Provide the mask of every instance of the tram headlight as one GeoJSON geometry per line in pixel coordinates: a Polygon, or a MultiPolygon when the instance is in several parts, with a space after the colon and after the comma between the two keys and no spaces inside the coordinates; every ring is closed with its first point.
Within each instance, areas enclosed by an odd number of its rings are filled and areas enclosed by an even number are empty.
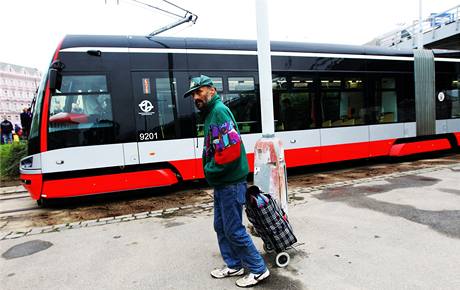
{"type": "Polygon", "coordinates": [[[32,168],[33,164],[33,157],[31,156],[32,157],[27,157],[21,160],[20,163],[20,168],[23,169],[27,169],[32,168]]]}

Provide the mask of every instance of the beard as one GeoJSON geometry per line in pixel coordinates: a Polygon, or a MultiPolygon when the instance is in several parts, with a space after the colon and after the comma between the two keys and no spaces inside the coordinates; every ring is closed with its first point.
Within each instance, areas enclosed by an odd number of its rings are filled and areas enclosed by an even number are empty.
{"type": "Polygon", "coordinates": [[[204,101],[200,100],[196,100],[195,103],[196,108],[201,111],[203,111],[205,109],[206,105],[204,101]]]}
{"type": "Polygon", "coordinates": [[[207,108],[207,104],[211,98],[211,94],[209,91],[204,99],[204,100],[199,99],[195,100],[195,105],[198,110],[203,111],[207,108]]]}

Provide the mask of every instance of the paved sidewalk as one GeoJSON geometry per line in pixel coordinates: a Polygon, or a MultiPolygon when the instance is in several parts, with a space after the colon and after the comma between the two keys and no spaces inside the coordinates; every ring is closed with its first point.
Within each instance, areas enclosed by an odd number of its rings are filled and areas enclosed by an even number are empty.
{"type": "MultiPolygon", "coordinates": [[[[273,256],[263,254],[273,275],[256,289],[460,289],[460,181],[460,164],[395,174],[375,179],[365,179],[311,188],[291,188],[290,219],[299,240],[306,243],[291,251],[291,262],[286,269],[275,268],[273,256]]],[[[80,223],[76,225],[62,225],[48,231],[29,229],[27,234],[2,233],[0,244],[0,283],[2,289],[235,289],[235,278],[217,280],[210,278],[209,271],[222,264],[212,226],[212,206],[202,205],[194,208],[174,209],[158,212],[80,223]]],[[[254,238],[260,250],[262,246],[260,239],[254,238]]]]}

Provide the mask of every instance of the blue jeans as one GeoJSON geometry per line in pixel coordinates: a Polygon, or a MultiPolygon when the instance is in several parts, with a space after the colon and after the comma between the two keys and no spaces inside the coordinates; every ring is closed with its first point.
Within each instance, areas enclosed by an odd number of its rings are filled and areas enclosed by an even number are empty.
{"type": "Polygon", "coordinates": [[[2,144],[7,144],[12,143],[13,139],[12,138],[12,133],[2,133],[1,136],[2,140],[2,144]]]}
{"type": "Polygon", "coordinates": [[[266,270],[266,266],[264,261],[242,223],[242,210],[245,202],[246,182],[214,188],[214,228],[217,234],[218,242],[220,251],[223,258],[228,267],[234,269],[239,269],[243,267],[249,269],[251,273],[260,274],[266,270]]]}

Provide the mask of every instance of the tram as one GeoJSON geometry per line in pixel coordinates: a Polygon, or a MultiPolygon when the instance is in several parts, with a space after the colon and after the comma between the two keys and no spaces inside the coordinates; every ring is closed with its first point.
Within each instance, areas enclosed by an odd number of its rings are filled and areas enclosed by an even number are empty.
{"type": "MultiPolygon", "coordinates": [[[[201,163],[203,123],[190,98],[183,98],[192,77],[202,74],[210,76],[225,104],[232,110],[242,134],[251,168],[255,143],[261,136],[261,122],[256,41],[242,40],[121,36],[90,36],[74,35],[65,37],[56,50],[47,74],[43,77],[33,109],[33,118],[27,157],[21,160],[20,167],[22,184],[39,203],[47,199],[86,195],[172,185],[182,181],[204,178],[201,163]]],[[[284,144],[287,167],[292,167],[382,156],[399,156],[460,147],[460,52],[426,51],[423,55],[411,50],[406,51],[373,47],[283,42],[272,42],[271,46],[274,117],[276,135],[284,144]]]]}

